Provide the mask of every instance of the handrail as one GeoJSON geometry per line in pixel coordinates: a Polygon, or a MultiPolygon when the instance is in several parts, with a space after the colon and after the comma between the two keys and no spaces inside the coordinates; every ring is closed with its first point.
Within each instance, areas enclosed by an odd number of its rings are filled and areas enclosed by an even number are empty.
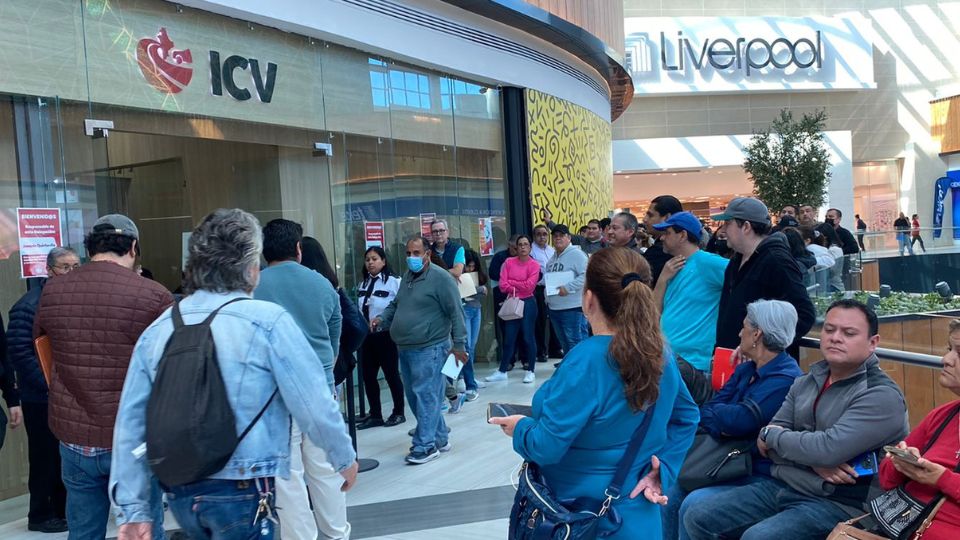
{"type": "MultiPolygon", "coordinates": [[[[875,353],[880,359],[890,360],[921,367],[940,369],[943,365],[940,357],[932,355],[882,348],[875,348],[875,353]]],[[[800,341],[800,346],[815,349],[820,349],[820,340],[815,338],[807,337],[803,337],[800,341]]]]}

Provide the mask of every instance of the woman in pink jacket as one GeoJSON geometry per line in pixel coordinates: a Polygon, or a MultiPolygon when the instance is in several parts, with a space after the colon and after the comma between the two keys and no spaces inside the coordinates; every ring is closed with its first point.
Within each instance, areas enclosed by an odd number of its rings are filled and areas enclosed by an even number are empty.
{"type": "Polygon", "coordinates": [[[534,293],[536,285],[540,279],[540,264],[530,256],[532,244],[530,236],[520,235],[517,240],[517,256],[506,259],[500,274],[499,288],[503,294],[520,298],[524,302],[523,318],[504,322],[504,341],[500,366],[499,370],[485,378],[487,382],[503,381],[507,379],[507,373],[516,348],[518,337],[522,340],[526,348],[527,368],[523,381],[525,383],[533,383],[535,379],[534,371],[537,355],[535,339],[535,327],[538,311],[534,293]]]}

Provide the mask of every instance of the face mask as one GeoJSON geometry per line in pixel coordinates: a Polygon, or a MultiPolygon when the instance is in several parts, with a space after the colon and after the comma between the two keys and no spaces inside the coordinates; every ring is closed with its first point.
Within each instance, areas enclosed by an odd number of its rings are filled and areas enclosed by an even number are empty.
{"type": "Polygon", "coordinates": [[[727,240],[718,239],[715,243],[715,251],[720,254],[725,253],[728,249],[727,240]]]}
{"type": "Polygon", "coordinates": [[[424,267],[424,262],[422,258],[418,257],[407,257],[407,265],[410,270],[414,273],[418,273],[422,271],[424,267]]]}

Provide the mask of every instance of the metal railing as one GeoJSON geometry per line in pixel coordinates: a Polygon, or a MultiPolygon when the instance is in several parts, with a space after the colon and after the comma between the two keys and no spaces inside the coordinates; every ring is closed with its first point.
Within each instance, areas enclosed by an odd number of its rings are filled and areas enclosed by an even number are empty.
{"type": "MultiPolygon", "coordinates": [[[[938,369],[942,368],[942,361],[941,357],[926,354],[882,348],[878,347],[875,352],[879,359],[895,361],[921,367],[938,369]]],[[[820,346],[820,340],[815,338],[807,337],[802,337],[799,346],[819,350],[820,346]]]]}

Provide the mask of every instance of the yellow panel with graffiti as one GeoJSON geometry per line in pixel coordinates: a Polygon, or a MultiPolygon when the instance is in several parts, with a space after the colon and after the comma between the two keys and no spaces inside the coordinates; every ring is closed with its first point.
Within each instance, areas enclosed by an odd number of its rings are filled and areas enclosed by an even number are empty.
{"type": "Polygon", "coordinates": [[[612,156],[611,127],[608,121],[580,106],[535,90],[527,89],[526,94],[529,164],[531,180],[531,201],[535,221],[540,221],[541,209],[546,208],[552,213],[554,222],[567,224],[573,233],[590,220],[607,217],[612,207],[612,156]]]}

